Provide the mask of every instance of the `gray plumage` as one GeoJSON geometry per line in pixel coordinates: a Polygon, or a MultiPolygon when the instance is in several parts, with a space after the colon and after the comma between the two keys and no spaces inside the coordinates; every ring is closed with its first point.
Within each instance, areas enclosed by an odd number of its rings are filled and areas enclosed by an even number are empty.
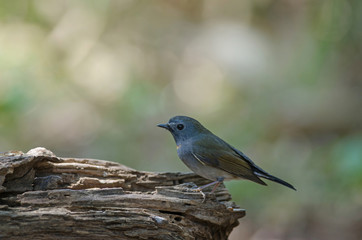
{"type": "Polygon", "coordinates": [[[263,185],[267,184],[259,178],[264,178],[281,184],[290,188],[296,190],[292,185],[268,173],[259,167],[249,158],[242,152],[233,147],[201,125],[197,120],[186,116],[176,116],[171,118],[167,124],[159,124],[158,126],[166,129],[170,131],[175,140],[177,147],[177,152],[180,159],[195,173],[207,179],[214,181],[219,181],[235,179],[246,179],[263,185]]]}

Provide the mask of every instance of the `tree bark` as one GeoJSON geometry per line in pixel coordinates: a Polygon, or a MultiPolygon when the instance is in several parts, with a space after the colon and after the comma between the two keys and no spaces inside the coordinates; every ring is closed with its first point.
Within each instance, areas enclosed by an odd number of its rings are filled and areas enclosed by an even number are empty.
{"type": "Polygon", "coordinates": [[[0,239],[157,239],[226,239],[234,227],[238,225],[238,219],[245,215],[245,210],[238,208],[231,200],[230,195],[223,185],[219,187],[215,193],[207,195],[205,201],[199,192],[192,191],[192,186],[205,184],[210,182],[192,173],[158,173],[137,171],[115,162],[90,159],[63,158],[57,157],[50,151],[43,148],[35,148],[25,154],[21,152],[9,152],[0,154],[0,239]]]}

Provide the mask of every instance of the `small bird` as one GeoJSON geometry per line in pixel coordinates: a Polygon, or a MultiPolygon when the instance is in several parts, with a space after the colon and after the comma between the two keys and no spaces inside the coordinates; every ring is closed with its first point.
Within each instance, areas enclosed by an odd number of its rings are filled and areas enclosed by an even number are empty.
{"type": "Polygon", "coordinates": [[[292,185],[268,173],[259,167],[248,157],[244,153],[233,147],[207,129],[196,120],[190,117],[184,116],[175,116],[170,119],[168,123],[164,124],[158,124],[157,126],[168,130],[173,136],[177,146],[177,153],[180,159],[195,173],[214,182],[212,182],[196,189],[202,193],[203,188],[215,185],[211,192],[212,194],[220,184],[225,180],[242,179],[246,179],[264,185],[268,185],[259,178],[264,178],[276,182],[292,189],[296,190],[292,185]]]}

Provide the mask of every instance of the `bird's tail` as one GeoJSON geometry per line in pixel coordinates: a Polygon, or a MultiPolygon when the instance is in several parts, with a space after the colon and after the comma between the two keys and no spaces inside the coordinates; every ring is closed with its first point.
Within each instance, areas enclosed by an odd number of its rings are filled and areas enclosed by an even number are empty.
{"type": "Polygon", "coordinates": [[[271,175],[264,171],[262,172],[258,171],[254,171],[254,174],[258,176],[259,177],[260,177],[276,182],[292,189],[296,191],[296,189],[290,184],[285,181],[280,179],[276,177],[271,175]]]}

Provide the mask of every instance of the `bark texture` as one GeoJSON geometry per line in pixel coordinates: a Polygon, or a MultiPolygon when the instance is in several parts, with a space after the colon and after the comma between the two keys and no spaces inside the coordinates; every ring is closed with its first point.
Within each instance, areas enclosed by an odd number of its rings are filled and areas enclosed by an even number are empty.
{"type": "Polygon", "coordinates": [[[237,207],[231,200],[230,195],[223,185],[215,193],[207,196],[204,202],[201,193],[191,191],[192,186],[208,183],[208,181],[192,173],[165,173],[143,172],[132,169],[118,163],[100,160],[88,159],[64,158],[57,157],[51,152],[43,148],[35,148],[25,154],[21,152],[9,152],[0,154],[0,239],[157,239],[226,239],[233,228],[238,225],[238,219],[245,215],[245,211],[237,207]]]}

